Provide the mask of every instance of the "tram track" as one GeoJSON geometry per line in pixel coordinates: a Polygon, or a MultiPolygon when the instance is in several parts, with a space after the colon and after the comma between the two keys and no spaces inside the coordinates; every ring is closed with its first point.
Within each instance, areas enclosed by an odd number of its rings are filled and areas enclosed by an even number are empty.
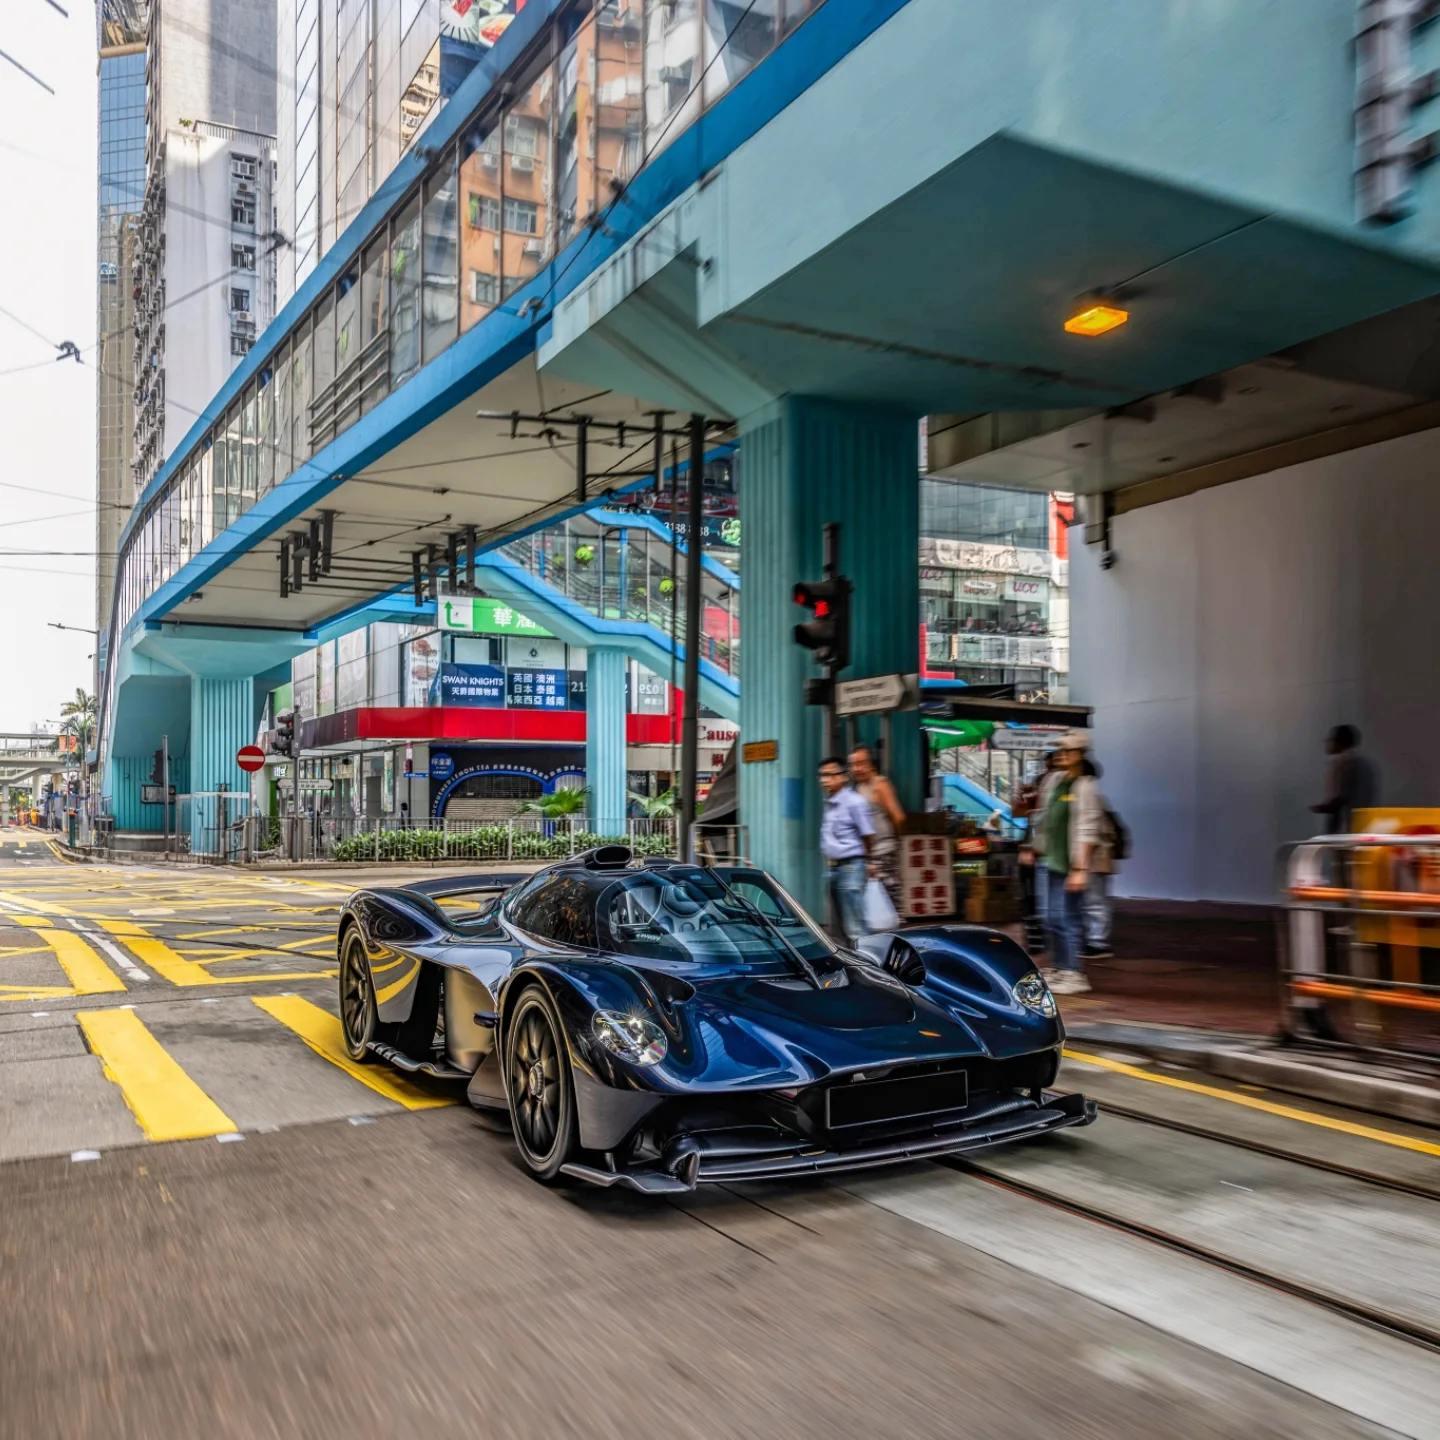
{"type": "Polygon", "coordinates": [[[1102,1114],[1241,1149],[1248,1152],[1423,1200],[1440,1202],[1440,1190],[1396,1177],[1375,1172],[1316,1155],[1299,1152],[1258,1140],[1163,1116],[1099,1098],[1097,1103],[1102,1114]]]}
{"type": "Polygon", "coordinates": [[[960,1157],[942,1158],[934,1162],[1007,1192],[1186,1257],[1418,1347],[1440,1355],[1440,1330],[1410,1319],[1267,1270],[1142,1221],[1136,1220],[1042,1186],[995,1171],[973,1160],[960,1157]]]}

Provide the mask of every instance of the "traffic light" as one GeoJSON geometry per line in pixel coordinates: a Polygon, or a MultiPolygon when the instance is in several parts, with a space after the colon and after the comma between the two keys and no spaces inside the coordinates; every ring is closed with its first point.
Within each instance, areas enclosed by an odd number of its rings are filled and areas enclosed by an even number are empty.
{"type": "Polygon", "coordinates": [[[292,710],[276,714],[276,728],[268,734],[268,749],[271,754],[293,758],[296,751],[296,737],[295,732],[297,711],[292,710]]]}
{"type": "Polygon", "coordinates": [[[796,625],[793,632],[796,643],[815,652],[818,662],[833,670],[843,669],[848,665],[850,656],[850,603],[853,586],[850,581],[841,575],[820,581],[796,583],[793,592],[793,601],[812,612],[813,618],[796,625]]]}

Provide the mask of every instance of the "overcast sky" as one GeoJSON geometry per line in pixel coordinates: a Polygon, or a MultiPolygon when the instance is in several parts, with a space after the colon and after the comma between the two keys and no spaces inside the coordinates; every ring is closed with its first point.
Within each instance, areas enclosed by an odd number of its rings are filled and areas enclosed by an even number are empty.
{"type": "Polygon", "coordinates": [[[0,190],[4,219],[0,226],[0,305],[38,332],[38,337],[0,312],[0,731],[27,731],[33,723],[57,720],[60,705],[79,685],[91,690],[94,636],[48,629],[46,621],[94,627],[95,375],[91,366],[52,361],[53,345],[69,338],[84,350],[94,343],[96,326],[96,57],[93,0],[62,0],[68,20],[42,0],[4,0],[0,5],[0,49],[54,87],[53,97],[4,59],[0,59],[0,190]],[[27,552],[82,551],[78,556],[27,552]]]}

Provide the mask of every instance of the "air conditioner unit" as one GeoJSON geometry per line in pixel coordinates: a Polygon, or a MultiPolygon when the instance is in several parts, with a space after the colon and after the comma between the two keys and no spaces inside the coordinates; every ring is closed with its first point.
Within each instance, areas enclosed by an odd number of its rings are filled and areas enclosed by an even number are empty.
{"type": "Polygon", "coordinates": [[[523,246],[522,253],[527,257],[538,258],[544,254],[544,246],[542,241],[538,239],[528,239],[523,246]]]}
{"type": "Polygon", "coordinates": [[[535,160],[533,156],[521,155],[510,155],[509,161],[512,171],[519,173],[528,173],[533,172],[535,165],[535,160]]]}
{"type": "Polygon", "coordinates": [[[493,151],[487,150],[483,150],[478,153],[479,164],[484,168],[493,170],[498,168],[499,160],[498,154],[493,151]]]}

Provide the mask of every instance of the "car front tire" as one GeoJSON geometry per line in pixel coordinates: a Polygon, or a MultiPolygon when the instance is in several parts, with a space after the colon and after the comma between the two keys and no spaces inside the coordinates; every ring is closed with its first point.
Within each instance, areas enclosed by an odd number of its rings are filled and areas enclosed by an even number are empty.
{"type": "Polygon", "coordinates": [[[378,1009],[363,940],[357,929],[352,928],[347,933],[341,947],[339,971],[339,1006],[343,1039],[346,1052],[352,1061],[363,1064],[372,1062],[377,1058],[368,1048],[369,1042],[377,1038],[378,1022],[378,1009]]]}
{"type": "Polygon", "coordinates": [[[575,1150],[576,1126],[572,1079],[568,1057],[554,1009],[539,987],[528,989],[520,998],[506,1030],[506,1081],[515,1139],[522,1159],[534,1177],[546,1183],[554,1182],[575,1150]]]}

